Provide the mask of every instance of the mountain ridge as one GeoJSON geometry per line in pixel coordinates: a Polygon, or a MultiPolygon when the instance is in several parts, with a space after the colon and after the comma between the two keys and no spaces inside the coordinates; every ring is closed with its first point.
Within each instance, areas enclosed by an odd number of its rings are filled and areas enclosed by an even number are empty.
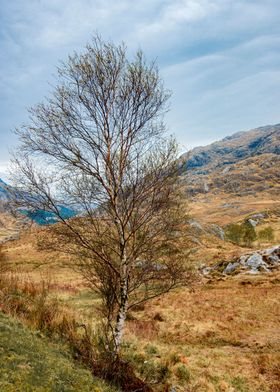
{"type": "Polygon", "coordinates": [[[223,191],[227,193],[248,193],[273,189],[273,191],[280,192],[279,186],[280,174],[279,176],[280,158],[280,124],[275,124],[257,128],[243,132],[238,132],[221,140],[202,147],[197,147],[181,156],[179,160],[179,169],[181,177],[181,181],[187,192],[193,195],[200,193],[216,192],[223,191]]]}
{"type": "Polygon", "coordinates": [[[197,147],[180,156],[181,169],[181,173],[188,169],[193,170],[211,165],[213,168],[213,164],[218,163],[222,163],[222,156],[224,159],[223,164],[231,164],[237,162],[238,160],[265,153],[274,153],[278,155],[280,154],[280,124],[275,124],[252,129],[248,131],[237,132],[218,141],[216,141],[206,146],[201,146],[197,147]],[[219,158],[219,162],[214,161],[219,158]]]}

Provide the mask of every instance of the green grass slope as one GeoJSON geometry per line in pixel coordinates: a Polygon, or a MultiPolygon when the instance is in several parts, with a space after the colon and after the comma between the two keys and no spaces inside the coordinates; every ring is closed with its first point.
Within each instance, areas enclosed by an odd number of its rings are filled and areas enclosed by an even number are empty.
{"type": "Polygon", "coordinates": [[[101,381],[93,378],[90,372],[73,361],[70,353],[64,345],[52,342],[48,339],[31,331],[19,322],[6,316],[0,312],[0,391],[3,392],[89,392],[112,392],[114,389],[101,381]]]}

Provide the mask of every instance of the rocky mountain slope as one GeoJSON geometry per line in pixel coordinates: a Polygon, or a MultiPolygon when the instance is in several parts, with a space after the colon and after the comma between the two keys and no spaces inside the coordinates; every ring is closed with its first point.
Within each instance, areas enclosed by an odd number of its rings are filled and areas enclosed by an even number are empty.
{"type": "Polygon", "coordinates": [[[201,193],[216,193],[223,192],[231,194],[247,195],[262,191],[270,191],[278,194],[280,190],[280,124],[262,127],[246,132],[239,132],[222,140],[203,147],[198,147],[181,156],[180,161],[180,167],[181,179],[189,193],[193,195],[201,193]]]}
{"type": "Polygon", "coordinates": [[[224,237],[229,225],[234,224],[243,225],[246,221],[253,224],[257,239],[252,244],[252,248],[269,247],[279,245],[280,239],[280,124],[276,125],[263,127],[246,132],[240,132],[204,147],[198,147],[180,157],[180,181],[187,196],[187,202],[191,219],[190,226],[192,230],[192,246],[196,246],[195,254],[196,258],[207,265],[217,261],[233,262],[245,252],[250,252],[250,248],[246,249],[244,244],[235,244],[224,237]],[[259,235],[260,231],[269,229],[273,234],[273,241],[263,241],[259,235]]]}

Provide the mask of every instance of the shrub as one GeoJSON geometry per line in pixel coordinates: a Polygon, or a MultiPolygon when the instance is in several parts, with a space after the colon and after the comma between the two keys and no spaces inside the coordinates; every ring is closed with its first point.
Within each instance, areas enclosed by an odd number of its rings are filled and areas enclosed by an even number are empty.
{"type": "Polygon", "coordinates": [[[177,353],[176,352],[172,352],[169,356],[169,360],[172,365],[179,363],[181,360],[180,355],[177,353]]]}
{"type": "Polygon", "coordinates": [[[272,227],[269,226],[259,231],[258,236],[259,240],[263,242],[269,242],[274,240],[274,232],[272,228],[272,227]]]}
{"type": "Polygon", "coordinates": [[[250,223],[246,222],[242,224],[243,230],[243,241],[246,246],[251,247],[253,242],[257,239],[257,235],[255,229],[250,223]]]}
{"type": "Polygon", "coordinates": [[[158,351],[157,347],[151,344],[150,344],[146,346],[146,352],[151,355],[154,355],[158,353],[158,351]]]}
{"type": "Polygon", "coordinates": [[[191,377],[191,373],[190,372],[184,364],[178,364],[176,368],[175,373],[178,379],[182,382],[190,382],[191,377]]]}
{"type": "Polygon", "coordinates": [[[157,362],[159,361],[147,360],[149,361],[144,361],[144,362],[141,368],[139,369],[141,374],[144,378],[146,380],[151,383],[158,383],[162,382],[167,379],[167,378],[170,374],[170,370],[167,364],[165,363],[157,362]]]}
{"type": "Polygon", "coordinates": [[[239,245],[244,244],[249,247],[251,246],[253,242],[257,239],[257,235],[255,229],[250,223],[246,222],[245,223],[239,224],[235,223],[229,224],[226,228],[225,233],[226,239],[230,240],[230,241],[239,245]]]}
{"type": "Polygon", "coordinates": [[[244,226],[236,223],[232,223],[227,226],[225,232],[226,239],[227,239],[237,244],[241,244],[242,240],[243,240],[244,230],[244,226]]]}

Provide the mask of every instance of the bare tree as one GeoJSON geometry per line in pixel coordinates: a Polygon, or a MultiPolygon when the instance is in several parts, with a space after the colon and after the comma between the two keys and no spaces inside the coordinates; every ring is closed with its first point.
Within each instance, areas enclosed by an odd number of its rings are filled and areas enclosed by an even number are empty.
{"type": "Polygon", "coordinates": [[[52,211],[60,223],[48,227],[48,236],[42,241],[55,248],[72,254],[76,261],[74,265],[103,299],[106,318],[105,334],[113,354],[118,354],[122,341],[125,321],[128,309],[188,282],[191,273],[187,261],[187,249],[185,245],[185,232],[186,218],[177,186],[177,150],[175,140],[165,137],[165,127],[162,120],[170,93],[164,88],[155,63],[147,64],[142,52],[137,52],[134,59],[128,60],[124,46],[107,43],[97,36],[86,48],[85,53],[72,55],[58,70],[58,83],[51,97],[45,102],[30,110],[30,122],[17,131],[22,143],[14,164],[22,186],[21,203],[34,210],[52,211]],[[78,216],[67,220],[63,217],[61,205],[71,206],[80,212],[78,216]]]}

